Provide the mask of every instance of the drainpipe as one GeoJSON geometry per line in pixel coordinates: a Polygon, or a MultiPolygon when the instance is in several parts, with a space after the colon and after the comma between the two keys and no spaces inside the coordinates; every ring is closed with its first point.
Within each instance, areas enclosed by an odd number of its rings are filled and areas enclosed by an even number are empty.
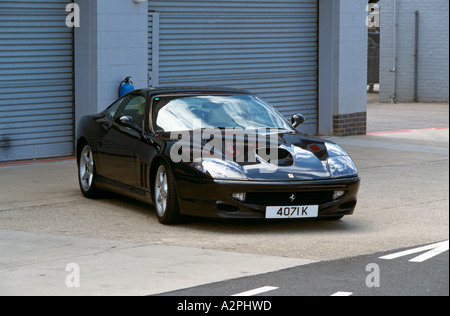
{"type": "Polygon", "coordinates": [[[397,12],[397,0],[394,0],[394,65],[392,69],[391,70],[394,74],[394,93],[391,99],[392,103],[396,103],[397,101],[397,67],[398,63],[397,48],[397,33],[398,29],[397,12]]]}
{"type": "Polygon", "coordinates": [[[414,63],[414,102],[418,102],[418,78],[419,74],[418,67],[419,47],[419,11],[415,11],[415,42],[414,63]]]}

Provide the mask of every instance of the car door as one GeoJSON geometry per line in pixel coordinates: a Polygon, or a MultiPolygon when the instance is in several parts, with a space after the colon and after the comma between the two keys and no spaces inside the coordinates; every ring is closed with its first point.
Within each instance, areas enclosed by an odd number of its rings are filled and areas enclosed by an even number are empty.
{"type": "Polygon", "coordinates": [[[127,116],[131,118],[136,126],[142,128],[146,109],[146,98],[140,94],[132,94],[123,98],[116,111],[110,119],[110,123],[105,126],[106,132],[99,144],[99,163],[101,166],[101,176],[135,188],[139,186],[136,167],[136,148],[142,133],[137,129],[121,123],[120,118],[127,116]]]}

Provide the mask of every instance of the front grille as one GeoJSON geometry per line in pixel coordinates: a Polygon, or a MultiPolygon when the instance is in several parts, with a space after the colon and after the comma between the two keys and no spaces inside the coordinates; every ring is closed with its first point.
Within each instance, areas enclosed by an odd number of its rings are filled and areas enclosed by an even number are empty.
{"type": "Polygon", "coordinates": [[[289,206],[293,205],[297,206],[316,205],[321,205],[333,201],[333,191],[305,191],[303,192],[256,192],[251,192],[246,194],[246,198],[245,203],[258,205],[265,206],[289,206]],[[296,196],[293,202],[292,197],[296,196]]]}

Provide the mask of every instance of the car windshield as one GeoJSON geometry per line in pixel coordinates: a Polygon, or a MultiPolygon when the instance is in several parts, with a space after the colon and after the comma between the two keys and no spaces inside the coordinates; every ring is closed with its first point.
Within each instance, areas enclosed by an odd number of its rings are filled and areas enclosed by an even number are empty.
{"type": "Polygon", "coordinates": [[[293,131],[292,127],[289,125],[282,115],[271,106],[256,96],[246,95],[216,96],[180,96],[158,97],[154,98],[153,103],[153,125],[156,132],[170,132],[191,130],[205,128],[233,128],[250,129],[273,128],[293,131]]]}

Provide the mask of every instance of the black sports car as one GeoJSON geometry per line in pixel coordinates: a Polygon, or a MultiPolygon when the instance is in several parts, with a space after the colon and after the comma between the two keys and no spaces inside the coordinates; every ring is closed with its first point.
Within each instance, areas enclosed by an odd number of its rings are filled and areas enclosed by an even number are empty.
{"type": "Polygon", "coordinates": [[[158,220],[164,224],[179,223],[184,215],[221,218],[261,218],[271,219],[324,218],[336,220],[354,213],[360,181],[354,162],[343,149],[334,143],[302,134],[295,130],[306,120],[302,115],[294,115],[290,124],[271,106],[251,93],[231,89],[195,88],[138,89],[119,99],[101,113],[82,118],[77,129],[77,146],[78,178],[82,193],[89,198],[96,197],[99,188],[126,195],[155,205],[158,220]]]}

